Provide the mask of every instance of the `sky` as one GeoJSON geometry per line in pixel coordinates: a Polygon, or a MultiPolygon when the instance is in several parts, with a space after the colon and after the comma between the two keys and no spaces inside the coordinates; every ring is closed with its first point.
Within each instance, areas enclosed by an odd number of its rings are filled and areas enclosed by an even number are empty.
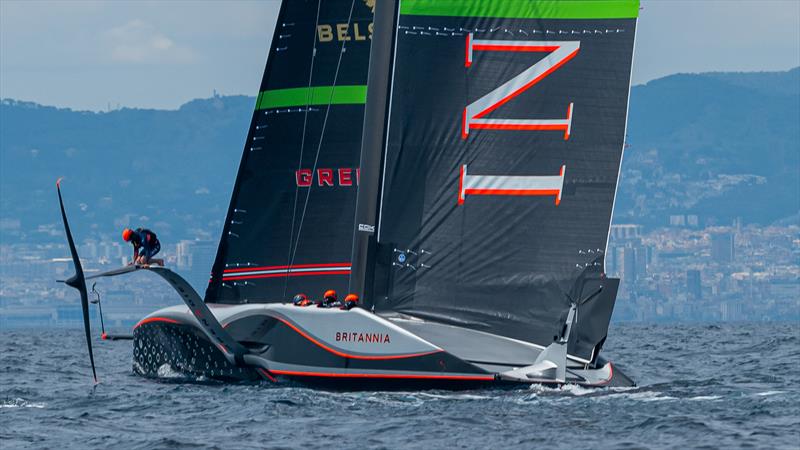
{"type": "MultiPolygon", "coordinates": [[[[223,95],[245,94],[253,96],[257,93],[277,15],[280,0],[178,0],[152,1],[0,0],[0,97],[83,110],[105,110],[119,106],[146,108],[174,109],[193,98],[209,98],[214,90],[223,95]]],[[[767,71],[786,70],[800,65],[800,0],[643,0],[637,32],[632,84],[639,84],[674,73],[721,71],[767,71]]]]}

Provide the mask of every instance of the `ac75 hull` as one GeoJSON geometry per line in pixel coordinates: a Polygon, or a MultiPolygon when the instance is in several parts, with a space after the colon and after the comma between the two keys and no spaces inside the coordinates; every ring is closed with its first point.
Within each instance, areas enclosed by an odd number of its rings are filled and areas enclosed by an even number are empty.
{"type": "MultiPolygon", "coordinates": [[[[228,333],[249,350],[244,365],[236,364],[226,356],[225,348],[211,342],[193,314],[183,305],[158,310],[141,321],[134,329],[134,369],[137,374],[156,377],[177,373],[201,379],[229,381],[279,380],[288,379],[326,387],[346,389],[439,388],[457,389],[494,385],[521,384],[519,380],[509,381],[500,377],[504,372],[532,364],[541,351],[539,346],[457,327],[445,326],[406,317],[385,317],[357,308],[346,310],[276,304],[220,305],[209,304],[210,309],[228,333]]],[[[634,382],[606,361],[594,369],[582,362],[570,360],[565,382],[588,386],[633,386],[634,382]]],[[[529,383],[564,384],[551,380],[531,380],[529,383]]]]}

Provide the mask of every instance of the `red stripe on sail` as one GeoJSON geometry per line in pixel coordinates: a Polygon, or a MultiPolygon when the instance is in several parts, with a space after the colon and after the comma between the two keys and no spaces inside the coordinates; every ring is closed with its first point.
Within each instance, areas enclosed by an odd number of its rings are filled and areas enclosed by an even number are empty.
{"type": "Polygon", "coordinates": [[[473,44],[473,50],[494,51],[528,52],[552,52],[559,49],[561,46],[544,46],[522,45],[484,44],[473,44]]]}
{"type": "Polygon", "coordinates": [[[245,275],[229,277],[224,277],[224,281],[230,281],[263,278],[268,278],[305,276],[322,275],[348,275],[352,272],[349,270],[339,270],[317,271],[295,272],[284,272],[267,274],[245,275]]]}
{"type": "Polygon", "coordinates": [[[475,195],[495,195],[518,196],[543,196],[558,195],[559,190],[546,190],[524,189],[466,189],[464,194],[475,195]]]}
{"type": "Polygon", "coordinates": [[[488,124],[482,123],[471,123],[469,128],[482,129],[493,129],[516,130],[565,130],[565,133],[568,128],[568,124],[511,124],[489,123],[488,124]]]}
{"type": "Polygon", "coordinates": [[[224,273],[249,272],[254,271],[269,270],[273,270],[301,268],[316,268],[350,266],[350,262],[343,262],[341,263],[331,263],[309,264],[282,265],[280,266],[257,266],[242,268],[226,269],[222,272],[224,273]]]}

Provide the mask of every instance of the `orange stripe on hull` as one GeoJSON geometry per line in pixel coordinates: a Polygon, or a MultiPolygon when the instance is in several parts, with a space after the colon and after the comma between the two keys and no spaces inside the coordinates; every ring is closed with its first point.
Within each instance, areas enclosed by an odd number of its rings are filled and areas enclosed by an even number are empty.
{"type": "Polygon", "coordinates": [[[175,324],[181,324],[181,322],[173,319],[164,318],[160,317],[154,317],[150,318],[147,318],[142,320],[136,324],[133,328],[135,329],[142,325],[149,323],[157,322],[161,322],[175,324]]]}
{"type": "Polygon", "coordinates": [[[482,381],[495,381],[494,375],[426,375],[404,374],[383,374],[361,373],[335,373],[313,372],[278,370],[271,370],[273,374],[292,376],[329,377],[330,378],[357,378],[388,379],[423,379],[446,380],[459,380],[482,381]]]}

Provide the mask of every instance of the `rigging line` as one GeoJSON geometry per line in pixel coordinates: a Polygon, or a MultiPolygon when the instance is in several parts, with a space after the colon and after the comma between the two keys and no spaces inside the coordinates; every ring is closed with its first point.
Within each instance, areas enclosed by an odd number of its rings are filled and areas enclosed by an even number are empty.
{"type": "MultiPolygon", "coordinates": [[[[329,98],[323,122],[318,145],[312,170],[312,174],[316,172],[319,157],[322,145],[328,119],[331,107],[332,98],[335,90],[339,72],[343,55],[346,48],[346,40],[343,40],[339,55],[329,98]]],[[[313,182],[308,188],[298,229],[297,238],[291,255],[289,267],[293,264],[300,238],[308,203],[313,186],[313,182]]],[[[355,0],[353,0],[351,6],[347,22],[348,29],[351,24],[355,4],[355,0]]]]}
{"type": "MultiPolygon", "coordinates": [[[[319,23],[319,18],[322,0],[318,0],[317,10],[314,29],[314,36],[312,46],[312,52],[310,68],[307,87],[306,108],[303,125],[301,141],[300,153],[298,161],[298,172],[302,167],[302,165],[306,135],[307,124],[312,94],[311,86],[315,62],[317,38],[319,23]]],[[[293,213],[290,231],[290,238],[287,250],[287,265],[290,266],[293,261],[292,248],[292,244],[294,240],[294,229],[296,217],[297,207],[299,196],[299,185],[296,184],[293,206],[293,213]]],[[[289,271],[284,279],[284,286],[283,297],[285,298],[287,294],[289,277],[289,271]]]]}

